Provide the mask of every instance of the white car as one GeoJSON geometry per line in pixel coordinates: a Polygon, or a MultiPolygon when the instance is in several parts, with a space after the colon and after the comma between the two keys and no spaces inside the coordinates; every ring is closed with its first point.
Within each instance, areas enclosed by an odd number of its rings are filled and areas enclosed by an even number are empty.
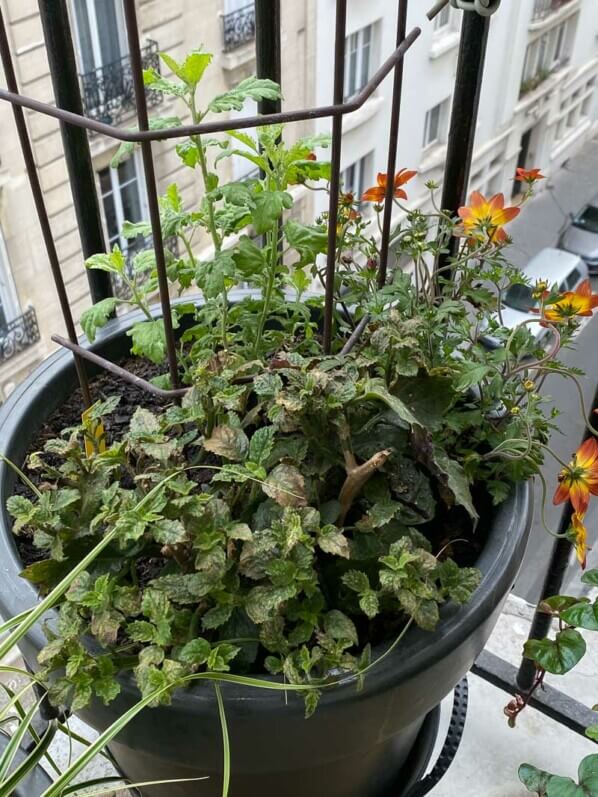
{"type": "MultiPolygon", "coordinates": [[[[530,260],[526,267],[521,270],[529,284],[511,285],[503,297],[502,318],[505,327],[512,329],[526,320],[538,319],[538,314],[533,312],[540,302],[532,295],[536,281],[546,281],[551,288],[556,284],[559,291],[573,291],[585,280],[589,278],[587,265],[579,255],[553,248],[547,248],[542,250],[530,260]]],[[[549,330],[537,324],[530,324],[529,327],[539,341],[549,334],[549,330]]],[[[489,336],[484,339],[492,348],[501,345],[496,339],[489,336]]]]}

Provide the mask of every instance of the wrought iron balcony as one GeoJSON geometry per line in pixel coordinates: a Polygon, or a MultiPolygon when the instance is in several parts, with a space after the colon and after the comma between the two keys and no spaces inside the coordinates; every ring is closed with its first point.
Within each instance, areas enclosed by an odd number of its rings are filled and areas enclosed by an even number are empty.
{"type": "Polygon", "coordinates": [[[237,10],[223,16],[223,35],[224,51],[229,52],[251,41],[255,38],[255,7],[254,2],[250,2],[245,6],[237,10]]]}
{"type": "Polygon", "coordinates": [[[542,20],[574,0],[535,0],[533,13],[532,22],[537,22],[542,20]]]}
{"type": "MultiPolygon", "coordinates": [[[[120,59],[97,68],[80,76],[84,112],[89,117],[110,124],[118,124],[124,116],[135,111],[135,96],[130,57],[126,55],[120,59]]],[[[143,69],[154,67],[158,72],[160,67],[157,42],[150,40],[141,50],[143,69]]],[[[161,100],[161,93],[154,90],[146,91],[148,106],[156,106],[161,100]]]]}
{"type": "Polygon", "coordinates": [[[0,327],[0,364],[4,363],[30,346],[38,342],[40,337],[36,314],[33,307],[29,307],[23,314],[12,320],[4,323],[0,327]]]}

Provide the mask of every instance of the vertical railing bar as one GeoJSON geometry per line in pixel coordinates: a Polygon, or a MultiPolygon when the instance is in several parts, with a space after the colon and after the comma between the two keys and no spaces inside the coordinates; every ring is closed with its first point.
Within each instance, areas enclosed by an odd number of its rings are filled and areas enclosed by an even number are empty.
{"type": "MultiPolygon", "coordinates": [[[[340,174],[342,143],[342,133],[343,119],[342,114],[335,112],[332,124],[332,139],[331,170],[328,224],[327,256],[325,286],[325,302],[323,332],[323,344],[325,353],[330,355],[332,340],[332,325],[334,305],[338,211],[340,185],[340,174]]],[[[345,69],[345,49],[347,6],[347,0],[337,0],[336,5],[334,65],[334,96],[333,101],[335,105],[343,102],[345,69]]]]}
{"type": "MultiPolygon", "coordinates": [[[[13,104],[13,114],[38,217],[57,293],[68,336],[72,343],[77,344],[78,339],[65,285],[61,272],[58,255],[52,233],[30,139],[22,107],[13,104]]],[[[0,54],[7,85],[11,92],[18,93],[18,86],[10,49],[4,18],[0,7],[0,54]]],[[[91,406],[91,396],[85,366],[80,357],[74,356],[76,372],[83,396],[85,407],[91,406]]]]}
{"type": "MultiPolygon", "coordinates": [[[[61,122],[61,133],[73,202],[84,258],[106,250],[106,246],[87,131],[61,122]]],[[[76,60],[66,4],[65,0],[38,0],[39,8],[55,100],[58,107],[78,114],[84,114],[76,60]]],[[[91,297],[94,303],[113,295],[110,273],[88,268],[87,275],[91,297]]]]}
{"type": "MultiPolygon", "coordinates": [[[[256,60],[256,74],[258,78],[267,78],[281,85],[281,11],[280,0],[255,0],[255,38],[256,60]]],[[[258,102],[258,110],[261,115],[281,112],[281,99],[273,100],[263,99],[258,102]]]]}
{"type": "MultiPolygon", "coordinates": [[[[459,208],[465,203],[472,161],[484,68],[490,22],[490,16],[483,16],[473,10],[463,12],[464,16],[461,35],[448,139],[441,208],[454,216],[459,208]]],[[[445,252],[437,259],[436,269],[445,268],[458,251],[459,239],[453,235],[445,252]]],[[[445,274],[450,276],[448,269],[445,274]]]]}
{"type": "MultiPolygon", "coordinates": [[[[394,180],[396,165],[404,69],[404,58],[395,65],[389,139],[387,171],[387,178],[383,219],[378,277],[378,284],[381,288],[386,283],[388,264],[389,246],[394,200],[394,180]]],[[[403,42],[406,36],[408,0],[399,0],[397,26],[397,48],[403,42]]]]}
{"type": "MultiPolygon", "coordinates": [[[[159,204],[152,150],[152,142],[148,140],[141,143],[142,156],[156,262],[160,299],[162,311],[168,362],[172,390],[180,387],[179,382],[175,340],[171,313],[171,309],[159,204]]],[[[138,27],[135,8],[135,0],[124,0],[124,10],[136,102],[139,130],[149,130],[149,123],[142,65],[138,27]]]]}

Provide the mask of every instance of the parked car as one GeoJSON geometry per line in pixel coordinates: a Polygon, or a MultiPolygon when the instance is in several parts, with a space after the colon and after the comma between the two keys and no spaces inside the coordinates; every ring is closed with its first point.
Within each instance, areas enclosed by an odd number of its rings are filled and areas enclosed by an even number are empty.
{"type": "Polygon", "coordinates": [[[598,196],[594,201],[585,206],[577,215],[572,215],[570,224],[562,235],[559,246],[563,249],[581,256],[587,264],[590,274],[598,274],[598,196]]]}
{"type": "MultiPolygon", "coordinates": [[[[575,290],[584,280],[588,279],[588,268],[581,256],[555,248],[545,248],[532,258],[522,272],[528,283],[511,285],[503,298],[502,319],[505,327],[511,329],[525,321],[539,318],[533,310],[538,307],[538,301],[533,295],[533,287],[538,280],[546,280],[550,286],[556,285],[561,292],[575,290]]],[[[549,335],[551,331],[535,323],[531,328],[539,341],[549,335]]],[[[487,346],[495,348],[501,345],[499,340],[489,335],[482,340],[487,346]]]]}

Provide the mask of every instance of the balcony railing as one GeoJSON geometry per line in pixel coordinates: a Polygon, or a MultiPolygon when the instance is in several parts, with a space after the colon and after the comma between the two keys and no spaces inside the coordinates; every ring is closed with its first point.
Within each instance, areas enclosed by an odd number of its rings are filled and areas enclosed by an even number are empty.
{"type": "Polygon", "coordinates": [[[223,16],[223,37],[224,51],[229,52],[251,41],[255,38],[255,8],[254,1],[239,9],[223,16]]]}
{"type": "Polygon", "coordinates": [[[540,21],[569,3],[574,1],[572,0],[535,0],[533,13],[532,22],[540,21]]]}
{"type": "Polygon", "coordinates": [[[29,307],[23,314],[12,320],[0,325],[0,364],[4,363],[30,346],[36,343],[40,340],[40,335],[35,311],[33,307],[29,307]]]}
{"type": "MultiPolygon", "coordinates": [[[[87,116],[108,124],[117,125],[126,114],[135,112],[135,97],[130,58],[126,55],[120,59],[97,68],[80,76],[84,111],[87,116]]],[[[160,67],[157,42],[151,40],[141,49],[143,68],[147,69],[152,67],[158,71],[160,67]]],[[[161,100],[161,93],[156,91],[146,91],[148,106],[156,106],[161,100]]]]}

